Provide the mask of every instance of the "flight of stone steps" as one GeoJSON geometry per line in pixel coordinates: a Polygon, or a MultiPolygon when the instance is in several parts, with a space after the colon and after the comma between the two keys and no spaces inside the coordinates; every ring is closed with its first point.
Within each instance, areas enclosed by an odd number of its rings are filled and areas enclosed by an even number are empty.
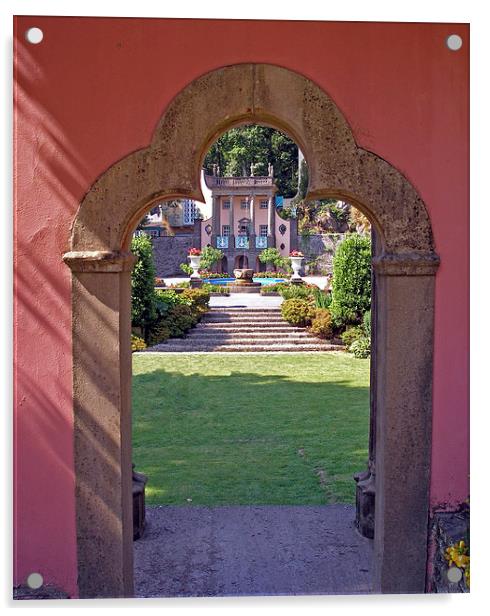
{"type": "Polygon", "coordinates": [[[185,338],[179,339],[172,339],[148,348],[149,352],[249,352],[268,351],[279,352],[316,351],[329,351],[343,349],[341,345],[331,343],[320,339],[309,333],[306,329],[292,326],[283,319],[279,308],[217,308],[211,308],[197,326],[189,331],[185,338]]]}

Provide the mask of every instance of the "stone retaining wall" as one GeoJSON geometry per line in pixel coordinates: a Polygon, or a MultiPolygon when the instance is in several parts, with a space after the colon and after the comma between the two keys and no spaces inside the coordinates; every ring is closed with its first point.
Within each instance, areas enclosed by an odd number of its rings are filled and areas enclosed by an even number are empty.
{"type": "Polygon", "coordinates": [[[173,236],[164,236],[152,238],[154,261],[156,269],[156,275],[159,277],[184,275],[179,265],[182,263],[188,263],[188,250],[193,247],[200,248],[200,225],[198,220],[194,226],[194,232],[187,234],[177,234],[173,236]]]}
{"type": "Polygon", "coordinates": [[[326,275],[331,275],[333,271],[333,258],[337,247],[347,234],[334,233],[329,234],[315,234],[307,236],[303,235],[298,235],[298,248],[305,256],[305,264],[307,273],[311,274],[326,275]]]}

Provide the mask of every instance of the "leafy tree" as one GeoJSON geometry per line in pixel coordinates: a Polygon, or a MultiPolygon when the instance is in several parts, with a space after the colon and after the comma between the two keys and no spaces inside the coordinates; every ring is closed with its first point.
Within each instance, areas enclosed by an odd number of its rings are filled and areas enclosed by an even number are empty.
{"type": "Polygon", "coordinates": [[[280,194],[287,198],[296,195],[298,182],[298,147],[291,139],[281,132],[271,128],[257,125],[247,125],[231,129],[223,134],[211,147],[204,161],[204,167],[207,173],[213,173],[213,166],[219,167],[219,175],[226,176],[250,176],[252,165],[254,175],[268,176],[268,166],[272,163],[274,170],[274,177],[280,194]]]}
{"type": "Polygon", "coordinates": [[[361,323],[364,313],[370,310],[371,300],[371,239],[354,234],[346,238],[338,247],[333,262],[332,298],[330,309],[334,323],[338,326],[361,323]]]}
{"type": "Polygon", "coordinates": [[[151,240],[145,233],[137,237],[133,237],[131,244],[131,250],[136,255],[137,259],[133,269],[131,280],[132,300],[132,322],[133,326],[141,327],[146,340],[148,336],[150,326],[156,317],[156,298],[154,289],[156,272],[153,257],[153,248],[151,240]]]}

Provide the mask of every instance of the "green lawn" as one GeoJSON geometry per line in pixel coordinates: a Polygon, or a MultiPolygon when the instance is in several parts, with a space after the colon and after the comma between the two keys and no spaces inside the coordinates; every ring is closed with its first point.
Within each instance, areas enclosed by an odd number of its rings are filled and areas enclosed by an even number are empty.
{"type": "Polygon", "coordinates": [[[137,469],[148,475],[147,502],[151,504],[195,504],[208,506],[230,504],[320,504],[337,502],[352,503],[355,495],[353,473],[365,467],[368,449],[369,397],[369,360],[360,360],[344,353],[322,354],[170,354],[142,354],[133,356],[133,458],[137,469]]]}

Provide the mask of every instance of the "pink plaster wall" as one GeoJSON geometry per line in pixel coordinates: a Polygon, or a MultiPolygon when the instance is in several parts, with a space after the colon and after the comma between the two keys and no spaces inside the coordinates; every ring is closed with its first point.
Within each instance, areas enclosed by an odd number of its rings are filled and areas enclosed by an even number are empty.
{"type": "Polygon", "coordinates": [[[117,160],[147,144],[162,112],[178,91],[201,74],[221,66],[241,62],[269,62],[303,73],[330,94],[349,121],[359,145],[371,150],[401,170],[416,187],[428,207],[441,260],[436,287],[433,462],[430,499],[433,505],[454,507],[468,496],[468,71],[469,29],[466,25],[434,24],[374,24],[360,23],[17,17],[15,21],[15,202],[15,378],[15,581],[20,584],[31,571],[40,571],[46,580],[76,594],[76,569],[71,391],[70,275],[60,258],[68,246],[69,230],[81,198],[95,179],[117,160]],[[23,40],[24,30],[33,25],[44,29],[44,41],[32,47],[23,40]],[[444,40],[451,33],[459,33],[465,41],[461,52],[448,51],[444,40]],[[243,45],[244,38],[255,44],[243,45]]]}

